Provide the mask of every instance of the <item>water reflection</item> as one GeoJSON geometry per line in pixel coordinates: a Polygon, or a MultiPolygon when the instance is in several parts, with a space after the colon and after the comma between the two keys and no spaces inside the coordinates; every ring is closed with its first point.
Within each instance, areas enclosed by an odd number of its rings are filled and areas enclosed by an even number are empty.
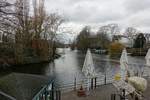
{"type": "MultiPolygon", "coordinates": [[[[77,81],[79,81],[84,77],[82,71],[81,73],[83,63],[84,63],[85,54],[81,52],[73,51],[72,51],[68,49],[60,50],[62,56],[58,59],[54,60],[54,62],[47,64],[36,64],[21,66],[12,69],[13,72],[29,73],[33,74],[37,74],[51,76],[53,75],[55,78],[56,83],[59,85],[71,83],[74,81],[74,77],[77,77],[77,81]]],[[[107,74],[107,77],[111,76],[120,71],[119,63],[106,61],[101,61],[104,59],[109,59],[109,56],[105,55],[92,54],[95,66],[96,72],[97,72],[99,76],[106,74],[107,74]]],[[[144,57],[130,57],[129,55],[129,63],[133,63],[144,64],[145,62],[145,61],[144,57]]],[[[137,69],[137,70],[142,70],[142,66],[138,66],[137,69]]],[[[118,60],[119,62],[119,59],[115,59],[118,60]]],[[[134,71],[136,71],[135,68],[134,71]]]]}
{"type": "MultiPolygon", "coordinates": [[[[55,61],[55,67],[57,72],[56,73],[56,77],[57,83],[63,84],[67,84],[68,83],[73,82],[74,77],[77,77],[78,81],[82,81],[80,80],[84,77],[82,71],[81,73],[83,63],[84,63],[85,54],[81,52],[70,51],[66,51],[68,52],[61,58],[55,61]]],[[[107,77],[111,77],[115,75],[115,74],[120,72],[120,69],[119,58],[114,60],[116,60],[119,62],[104,61],[102,60],[106,59],[109,60],[109,56],[105,55],[101,55],[93,54],[92,53],[93,57],[96,71],[99,76],[104,76],[104,74],[107,74],[107,77]]],[[[144,58],[145,57],[130,57],[129,55],[129,63],[143,64],[145,63],[144,58]]],[[[136,72],[134,73],[138,72],[141,73],[143,66],[139,66],[132,65],[134,66],[129,66],[136,72]]]]}
{"type": "Polygon", "coordinates": [[[35,64],[21,65],[15,66],[11,68],[12,73],[13,72],[24,73],[34,74],[45,75],[45,69],[48,68],[46,67],[50,65],[47,63],[42,63],[40,64],[35,64]]]}

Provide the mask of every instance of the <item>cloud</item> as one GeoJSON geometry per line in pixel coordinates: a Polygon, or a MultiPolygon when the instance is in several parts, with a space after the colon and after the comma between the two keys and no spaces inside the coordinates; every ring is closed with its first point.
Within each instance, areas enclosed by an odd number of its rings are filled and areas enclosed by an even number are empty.
{"type": "Polygon", "coordinates": [[[146,9],[149,9],[150,8],[149,4],[150,6],[150,0],[126,0],[124,3],[125,6],[128,11],[128,12],[132,13],[136,13],[142,11],[146,9]]]}
{"type": "Polygon", "coordinates": [[[148,9],[146,9],[142,11],[140,11],[131,15],[130,15],[124,19],[119,21],[118,23],[123,27],[125,28],[128,27],[132,27],[136,28],[140,31],[149,33],[150,31],[150,21],[149,21],[150,19],[150,15],[149,10],[150,12],[150,8],[148,9]]]}
{"type": "Polygon", "coordinates": [[[63,26],[72,27],[73,30],[80,30],[81,28],[82,27],[86,25],[90,25],[93,27],[100,27],[101,25],[105,25],[109,23],[117,23],[123,28],[130,26],[132,26],[141,30],[145,32],[149,32],[150,31],[149,27],[150,27],[150,5],[150,0],[54,0],[44,0],[46,1],[45,6],[46,4],[46,8],[49,13],[53,12],[57,12],[56,11],[62,14],[68,21],[69,19],[68,23],[63,24],[63,26]]]}

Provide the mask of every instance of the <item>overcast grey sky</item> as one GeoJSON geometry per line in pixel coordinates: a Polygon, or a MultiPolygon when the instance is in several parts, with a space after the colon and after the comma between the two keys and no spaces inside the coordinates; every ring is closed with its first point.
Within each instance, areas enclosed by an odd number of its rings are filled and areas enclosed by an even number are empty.
{"type": "Polygon", "coordinates": [[[85,25],[90,25],[94,27],[95,28],[99,27],[102,25],[110,24],[111,23],[118,23],[121,27],[122,28],[126,28],[124,27],[130,26],[134,27],[143,32],[150,32],[150,0],[45,0],[45,3],[47,11],[51,13],[52,12],[57,12],[63,15],[68,21],[64,24],[62,25],[65,26],[71,27],[75,30],[78,30],[85,25]]]}

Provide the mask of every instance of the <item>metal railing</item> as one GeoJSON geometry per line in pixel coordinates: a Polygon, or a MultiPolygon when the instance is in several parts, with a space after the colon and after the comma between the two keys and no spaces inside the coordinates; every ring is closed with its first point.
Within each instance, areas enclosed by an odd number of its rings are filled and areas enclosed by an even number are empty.
{"type": "MultiPolygon", "coordinates": [[[[87,78],[82,78],[78,79],[75,77],[72,81],[72,82],[65,84],[61,84],[61,86],[57,86],[57,89],[61,90],[61,92],[67,92],[79,89],[81,86],[81,84],[83,88],[86,88],[88,84],[87,78]]],[[[147,66],[143,64],[139,64],[134,63],[130,64],[129,65],[128,63],[129,67],[134,68],[135,66],[135,69],[138,65],[139,69],[138,74],[133,73],[135,74],[134,75],[142,77],[145,77],[150,76],[150,67],[147,66]]],[[[109,75],[105,74],[107,75],[98,75],[96,79],[96,84],[94,81],[94,85],[95,83],[97,87],[103,85],[109,84],[114,82],[114,79],[115,75],[109,75]]],[[[113,61],[118,62],[118,61],[113,60],[113,61]]],[[[91,84],[91,81],[90,82],[91,84]]]]}
{"type": "MultiPolygon", "coordinates": [[[[76,77],[71,83],[64,84],[60,86],[57,86],[57,89],[61,90],[61,92],[69,92],[70,91],[79,89],[81,86],[81,84],[83,88],[87,88],[87,87],[89,83],[88,84],[88,79],[86,78],[80,79],[80,82],[79,80],[78,82],[76,77]]],[[[114,80],[114,76],[110,77],[111,76],[107,77],[108,76],[104,77],[106,76],[102,76],[100,77],[96,77],[96,81],[93,81],[93,87],[97,87],[101,85],[104,85],[112,83],[114,80]]],[[[91,85],[91,80],[90,83],[91,85]]]]}

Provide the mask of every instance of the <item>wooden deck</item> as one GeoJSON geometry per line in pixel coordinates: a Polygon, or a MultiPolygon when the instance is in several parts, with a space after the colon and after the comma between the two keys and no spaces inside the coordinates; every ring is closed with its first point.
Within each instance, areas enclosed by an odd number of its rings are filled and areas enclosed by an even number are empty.
{"type": "MultiPolygon", "coordinates": [[[[78,97],[77,95],[77,91],[73,91],[65,93],[62,93],[62,95],[61,100],[111,100],[111,94],[113,94],[117,93],[117,89],[111,84],[106,84],[108,85],[104,85],[100,86],[93,90],[90,90],[90,92],[88,96],[84,97],[78,97]]],[[[147,78],[148,84],[147,90],[143,93],[144,97],[142,100],[150,100],[150,78],[147,78]]],[[[120,100],[118,95],[116,99],[116,100],[120,100]]],[[[130,96],[129,99],[130,100],[132,100],[130,96]]]]}

